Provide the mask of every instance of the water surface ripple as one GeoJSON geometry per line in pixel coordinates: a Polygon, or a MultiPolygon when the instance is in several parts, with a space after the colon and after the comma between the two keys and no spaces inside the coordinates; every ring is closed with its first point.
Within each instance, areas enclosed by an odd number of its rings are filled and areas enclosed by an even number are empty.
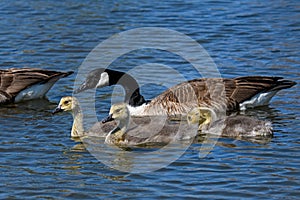
{"type": "MultiPolygon", "coordinates": [[[[208,52],[216,63],[223,77],[232,77],[250,75],[260,75],[281,76],[299,83],[295,87],[279,92],[269,106],[246,111],[246,114],[269,120],[274,124],[275,136],[269,141],[261,144],[225,138],[219,139],[213,150],[204,158],[197,157],[202,143],[196,142],[176,161],[166,167],[154,172],[142,174],[129,174],[112,169],[101,163],[94,157],[79,143],[70,139],[71,115],[65,114],[52,116],[51,111],[62,96],[72,94],[74,75],[59,81],[48,94],[48,99],[0,107],[0,187],[0,199],[7,199],[74,199],[145,199],[149,198],[230,199],[298,199],[300,195],[299,165],[300,149],[299,105],[300,23],[300,4],[298,0],[276,1],[195,1],[134,1],[34,1],[11,1],[5,0],[0,2],[0,51],[1,57],[0,68],[21,67],[36,67],[54,70],[72,70],[76,71],[87,55],[95,46],[112,35],[123,31],[141,27],[160,27],[169,28],[185,34],[199,42],[208,52]]],[[[150,63],[159,63],[170,66],[184,75],[188,80],[198,76],[188,63],[177,56],[162,52],[145,50],[131,53],[118,58],[110,67],[126,71],[134,67],[150,63]]],[[[144,85],[141,90],[144,96],[149,99],[165,89],[162,84],[154,82],[165,74],[166,82],[176,83],[171,74],[153,73],[151,77],[144,76],[145,80],[151,81],[155,84],[144,85]]],[[[109,109],[111,88],[106,88],[97,92],[99,118],[103,117],[109,109]]]]}

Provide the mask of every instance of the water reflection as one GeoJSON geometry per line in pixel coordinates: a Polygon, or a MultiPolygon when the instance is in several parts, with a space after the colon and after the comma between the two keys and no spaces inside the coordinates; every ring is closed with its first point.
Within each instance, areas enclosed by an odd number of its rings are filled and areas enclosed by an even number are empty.
{"type": "Polygon", "coordinates": [[[104,143],[104,139],[88,137],[84,137],[83,141],[87,150],[100,161],[109,166],[115,169],[125,172],[138,173],[142,173],[154,171],[166,166],[180,157],[189,146],[193,140],[178,141],[174,141],[165,146],[161,146],[157,144],[154,146],[143,147],[139,147],[121,148],[104,143]]]}

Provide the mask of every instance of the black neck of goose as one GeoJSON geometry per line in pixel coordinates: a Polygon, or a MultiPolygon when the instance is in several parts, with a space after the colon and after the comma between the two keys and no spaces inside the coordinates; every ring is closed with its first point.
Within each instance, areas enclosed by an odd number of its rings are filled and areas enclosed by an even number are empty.
{"type": "Polygon", "coordinates": [[[125,102],[134,107],[139,106],[145,103],[146,102],[144,98],[140,93],[140,91],[139,86],[137,82],[133,77],[126,73],[112,70],[109,70],[109,85],[122,85],[125,90],[125,102]]]}

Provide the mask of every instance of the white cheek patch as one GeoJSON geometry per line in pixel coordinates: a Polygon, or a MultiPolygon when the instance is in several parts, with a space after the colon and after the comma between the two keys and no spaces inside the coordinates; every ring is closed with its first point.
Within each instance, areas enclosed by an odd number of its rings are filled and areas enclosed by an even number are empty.
{"type": "Polygon", "coordinates": [[[109,85],[109,76],[107,72],[103,72],[103,74],[102,72],[99,80],[96,86],[97,88],[101,88],[109,85]]]}

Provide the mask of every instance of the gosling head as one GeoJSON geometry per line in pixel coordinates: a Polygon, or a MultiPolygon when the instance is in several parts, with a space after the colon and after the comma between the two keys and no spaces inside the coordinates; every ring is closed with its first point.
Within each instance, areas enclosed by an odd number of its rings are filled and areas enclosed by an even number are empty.
{"type": "Polygon", "coordinates": [[[78,109],[79,104],[76,98],[71,96],[65,96],[67,97],[62,97],[58,105],[53,112],[53,114],[60,112],[67,111],[74,111],[77,107],[78,109]]]}
{"type": "Polygon", "coordinates": [[[199,129],[204,127],[205,126],[209,126],[215,119],[215,115],[214,111],[209,108],[203,107],[197,107],[193,109],[187,114],[187,120],[189,124],[199,124],[199,129]]]}
{"type": "Polygon", "coordinates": [[[102,121],[102,123],[105,123],[114,120],[122,121],[127,119],[130,115],[129,116],[129,111],[126,104],[124,103],[120,103],[112,105],[110,109],[109,116],[102,121]]]}

